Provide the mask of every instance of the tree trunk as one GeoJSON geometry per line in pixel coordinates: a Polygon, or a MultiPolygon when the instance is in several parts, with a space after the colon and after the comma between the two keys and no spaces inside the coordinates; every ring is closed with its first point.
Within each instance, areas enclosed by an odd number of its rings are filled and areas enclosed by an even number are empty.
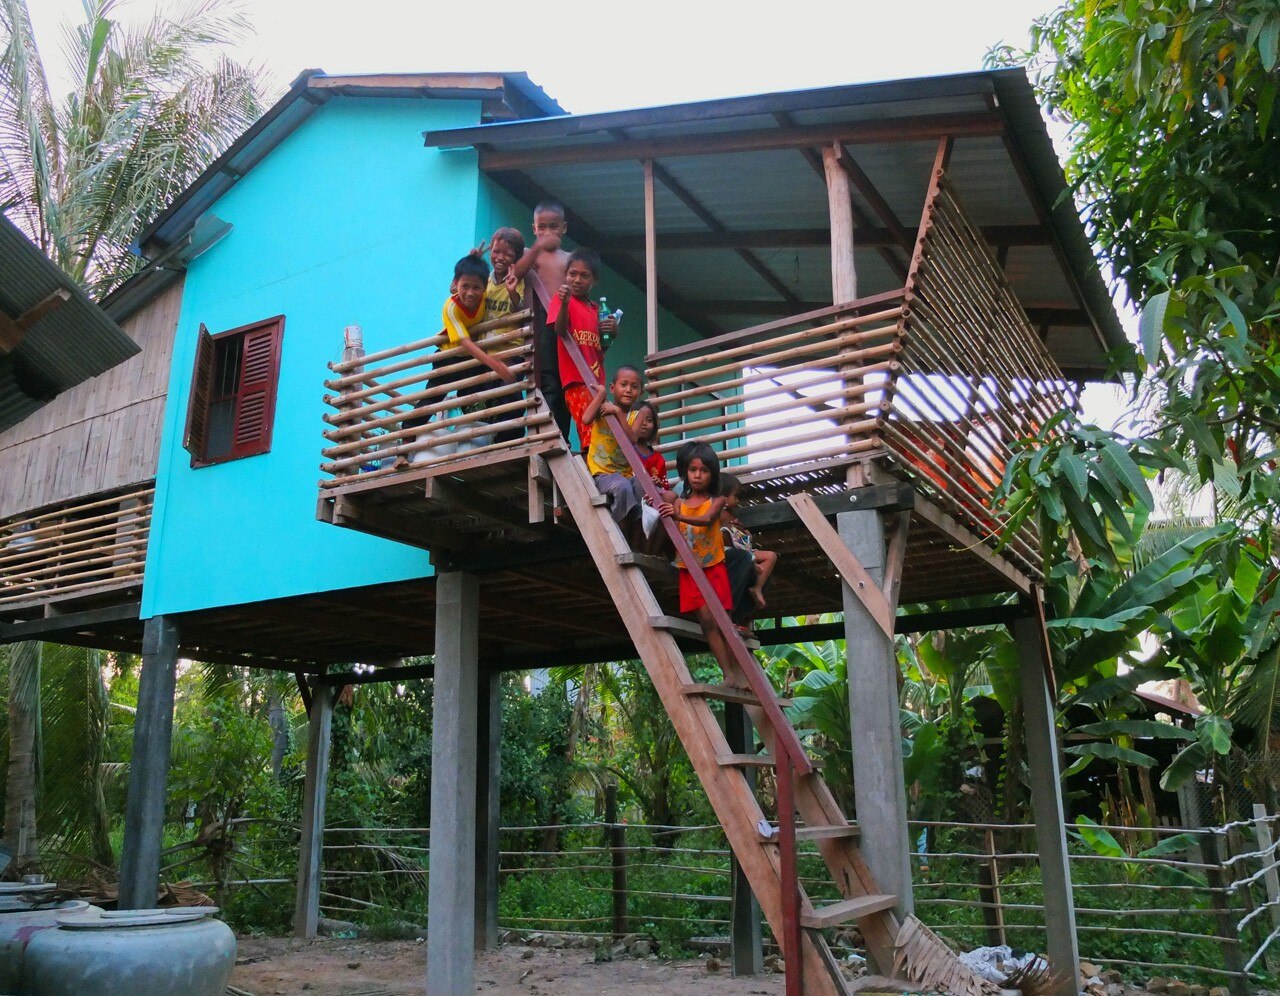
{"type": "Polygon", "coordinates": [[[35,871],[38,864],[36,813],[37,762],[40,724],[40,644],[33,642],[15,644],[10,651],[8,712],[9,734],[9,754],[4,821],[6,842],[13,855],[13,870],[19,874],[35,871]]]}
{"type": "Polygon", "coordinates": [[[268,719],[272,734],[272,749],[270,759],[273,780],[278,783],[281,777],[283,761],[289,749],[289,731],[287,718],[279,692],[273,681],[268,700],[268,719]]]}

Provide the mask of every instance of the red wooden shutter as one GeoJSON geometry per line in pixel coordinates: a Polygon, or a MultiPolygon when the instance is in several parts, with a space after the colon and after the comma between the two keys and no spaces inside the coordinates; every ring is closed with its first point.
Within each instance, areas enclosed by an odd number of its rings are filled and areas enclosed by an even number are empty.
{"type": "Polygon", "coordinates": [[[274,407],[279,371],[279,360],[284,320],[281,316],[244,331],[242,338],[240,381],[236,398],[232,447],[230,455],[231,459],[269,452],[272,438],[274,407]]]}
{"type": "Polygon", "coordinates": [[[201,323],[198,334],[198,340],[183,441],[183,446],[191,455],[193,466],[206,458],[208,438],[208,422],[210,401],[214,386],[214,342],[205,325],[201,323]]]}

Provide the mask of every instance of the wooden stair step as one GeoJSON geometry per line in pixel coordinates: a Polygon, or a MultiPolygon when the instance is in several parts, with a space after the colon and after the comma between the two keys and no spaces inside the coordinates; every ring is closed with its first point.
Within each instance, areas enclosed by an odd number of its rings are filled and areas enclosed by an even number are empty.
{"type": "MultiPolygon", "coordinates": [[[[650,616],[649,622],[653,628],[669,632],[678,637],[706,641],[700,626],[695,622],[678,616],[662,615],[660,616],[650,616]]],[[[754,650],[760,647],[759,640],[748,638],[743,641],[749,650],[754,650]]]]}
{"type": "Polygon", "coordinates": [[[775,759],[772,754],[760,753],[758,754],[725,754],[717,756],[717,762],[723,767],[774,767],[775,759]]]}
{"type": "Polygon", "coordinates": [[[842,825],[821,825],[798,827],[795,832],[796,840],[818,840],[857,837],[860,833],[860,827],[856,824],[847,823],[842,825]]]}
{"type": "Polygon", "coordinates": [[[614,555],[618,565],[638,567],[646,573],[674,580],[678,575],[678,569],[669,559],[636,552],[627,552],[614,555]]]}
{"type": "MultiPolygon", "coordinates": [[[[720,684],[700,683],[692,683],[684,687],[683,694],[690,696],[698,696],[706,698],[746,705],[759,706],[759,700],[752,690],[745,688],[720,684]]],[[[777,701],[783,708],[791,704],[791,700],[778,697],[777,701]]]]}
{"type": "Polygon", "coordinates": [[[872,894],[841,901],[818,907],[801,914],[801,923],[804,928],[817,929],[836,926],[854,919],[858,919],[891,909],[897,905],[897,897],[892,895],[876,895],[872,894]]]}

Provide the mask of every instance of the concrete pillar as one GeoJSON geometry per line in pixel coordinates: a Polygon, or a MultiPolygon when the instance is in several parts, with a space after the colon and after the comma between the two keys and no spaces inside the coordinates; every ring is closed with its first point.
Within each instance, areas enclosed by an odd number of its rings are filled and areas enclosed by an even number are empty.
{"type": "MultiPolygon", "coordinates": [[[[892,641],[880,628],[847,584],[842,583],[853,754],[855,770],[854,789],[856,816],[861,828],[859,848],[881,891],[898,897],[897,912],[901,918],[914,912],[899,711],[898,667],[892,641]]],[[[879,586],[883,581],[885,561],[885,532],[879,513],[871,509],[837,514],[837,527],[842,540],[879,586]]]]}
{"type": "Polygon", "coordinates": [[[308,725],[308,738],[299,850],[298,873],[295,900],[294,933],[297,938],[314,938],[317,934],[323,861],[323,845],[333,706],[338,689],[331,685],[316,685],[313,690],[308,725]]]}
{"type": "MultiPolygon", "coordinates": [[[[735,858],[731,856],[731,889],[730,958],[733,977],[752,976],[763,973],[763,944],[761,910],[745,873],[735,858]]],[[[724,712],[725,737],[730,750],[735,755],[754,752],[753,724],[744,707],[738,703],[726,702],[724,712]]],[[[754,789],[755,773],[749,767],[744,773],[754,789]]]]}
{"type": "Polygon", "coordinates": [[[427,972],[427,992],[433,994],[458,994],[474,992],[476,884],[477,753],[480,682],[478,655],[479,584],[477,576],[461,572],[444,572],[437,577],[431,804],[431,818],[427,972]]]}
{"type": "Polygon", "coordinates": [[[160,859],[169,768],[178,653],[178,631],[176,623],[170,617],[156,616],[144,622],[142,668],[139,683],[120,870],[119,908],[153,908],[157,905],[160,859]]]}
{"type": "Polygon", "coordinates": [[[1058,996],[1076,996],[1079,990],[1079,953],[1065,829],[1054,705],[1047,680],[1044,633],[1038,618],[1029,617],[1013,621],[1012,630],[1017,650],[1027,752],[1038,854],[1043,886],[1048,955],[1059,982],[1055,990],[1058,996]]]}
{"type": "Polygon", "coordinates": [[[478,702],[476,810],[477,810],[475,872],[476,878],[475,945],[480,950],[494,950],[499,946],[498,905],[499,892],[500,758],[502,736],[501,723],[501,672],[493,671],[485,674],[481,680],[478,702]]]}

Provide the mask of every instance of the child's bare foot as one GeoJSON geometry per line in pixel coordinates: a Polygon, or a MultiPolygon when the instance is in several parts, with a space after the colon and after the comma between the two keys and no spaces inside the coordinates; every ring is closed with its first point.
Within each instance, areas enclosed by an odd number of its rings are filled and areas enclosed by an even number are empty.
{"type": "Polygon", "coordinates": [[[411,466],[410,460],[405,455],[401,454],[396,457],[392,467],[393,470],[399,470],[406,469],[411,466]]]}
{"type": "Polygon", "coordinates": [[[755,601],[758,608],[762,609],[766,607],[766,601],[760,588],[754,588],[749,589],[755,601]]]}

